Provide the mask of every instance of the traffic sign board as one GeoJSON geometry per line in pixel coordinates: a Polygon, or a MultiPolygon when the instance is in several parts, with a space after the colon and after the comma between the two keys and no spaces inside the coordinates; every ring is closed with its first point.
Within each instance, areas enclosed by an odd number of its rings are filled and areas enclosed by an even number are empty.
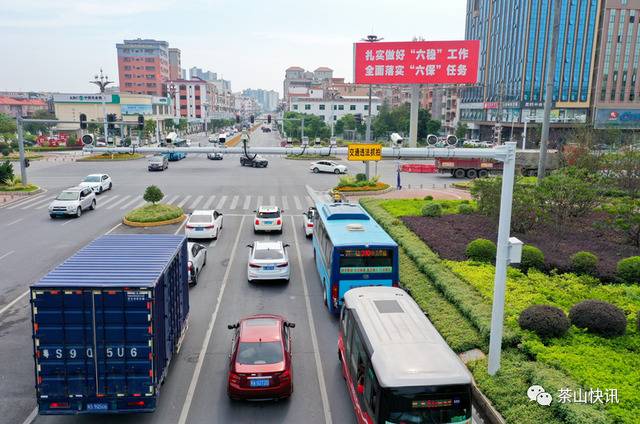
{"type": "Polygon", "coordinates": [[[377,161],[381,160],[382,145],[378,144],[348,144],[348,161],[377,161]]]}

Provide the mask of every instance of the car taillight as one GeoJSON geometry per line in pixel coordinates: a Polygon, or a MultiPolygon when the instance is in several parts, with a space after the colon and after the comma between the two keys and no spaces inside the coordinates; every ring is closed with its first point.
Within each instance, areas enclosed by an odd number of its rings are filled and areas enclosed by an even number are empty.
{"type": "Polygon", "coordinates": [[[211,224],[212,225],[205,225],[204,228],[214,228],[215,225],[211,224]]]}
{"type": "Polygon", "coordinates": [[[278,374],[278,377],[281,384],[289,382],[291,380],[291,376],[289,371],[287,370],[284,371],[278,374]]]}
{"type": "Polygon", "coordinates": [[[331,296],[334,301],[338,299],[338,285],[336,284],[334,285],[332,285],[331,292],[331,296]]]}
{"type": "Polygon", "coordinates": [[[314,224],[312,223],[308,223],[307,226],[307,228],[313,228],[314,226],[314,224]]]}
{"type": "Polygon", "coordinates": [[[252,268],[261,268],[261,265],[260,265],[253,263],[249,263],[249,266],[252,268]]]}
{"type": "Polygon", "coordinates": [[[145,402],[143,401],[132,401],[127,403],[128,406],[144,406],[145,404],[145,402]]]}
{"type": "Polygon", "coordinates": [[[393,282],[392,285],[392,287],[397,287],[395,288],[399,287],[399,283],[397,282],[393,282]]]}
{"type": "Polygon", "coordinates": [[[278,264],[277,267],[281,268],[286,267],[288,266],[288,262],[283,262],[285,263],[278,264]]]}
{"type": "Polygon", "coordinates": [[[260,225],[260,220],[258,219],[255,220],[255,225],[260,225]]]}
{"type": "Polygon", "coordinates": [[[191,229],[196,228],[194,226],[190,225],[186,225],[186,226],[187,229],[191,229]]]}
{"type": "Polygon", "coordinates": [[[191,271],[193,270],[193,265],[191,261],[189,261],[188,264],[188,270],[191,271]]]}
{"type": "Polygon", "coordinates": [[[53,409],[68,408],[70,407],[70,404],[67,402],[54,402],[50,403],[49,407],[53,409]]]}
{"type": "Polygon", "coordinates": [[[236,385],[240,384],[241,379],[240,375],[237,374],[233,372],[229,372],[229,382],[236,385]]]}
{"type": "Polygon", "coordinates": [[[277,219],[276,224],[277,225],[281,225],[282,223],[281,219],[277,219]]]}

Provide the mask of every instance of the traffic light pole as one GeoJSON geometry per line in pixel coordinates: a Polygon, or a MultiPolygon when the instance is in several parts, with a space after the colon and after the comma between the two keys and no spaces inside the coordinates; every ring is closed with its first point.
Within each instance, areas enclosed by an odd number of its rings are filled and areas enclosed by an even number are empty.
{"type": "Polygon", "coordinates": [[[19,159],[21,167],[21,183],[26,186],[28,183],[27,176],[25,159],[24,138],[23,121],[21,117],[17,117],[17,127],[19,150],[19,159]]]}

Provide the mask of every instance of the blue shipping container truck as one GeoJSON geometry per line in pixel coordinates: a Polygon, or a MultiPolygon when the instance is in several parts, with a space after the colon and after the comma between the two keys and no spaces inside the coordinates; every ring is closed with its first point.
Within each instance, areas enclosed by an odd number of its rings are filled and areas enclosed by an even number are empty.
{"type": "Polygon", "coordinates": [[[155,410],[161,384],[166,376],[173,355],[177,353],[187,328],[189,308],[187,243],[185,237],[169,235],[109,235],[98,238],[69,258],[31,287],[32,318],[37,402],[40,414],[110,413],[151,412],[155,410]]]}

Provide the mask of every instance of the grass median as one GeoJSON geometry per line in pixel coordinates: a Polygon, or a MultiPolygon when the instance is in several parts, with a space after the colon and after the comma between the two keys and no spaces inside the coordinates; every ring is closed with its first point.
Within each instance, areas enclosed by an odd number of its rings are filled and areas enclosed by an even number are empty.
{"type": "Polygon", "coordinates": [[[39,187],[38,186],[33,184],[29,184],[25,186],[21,184],[17,184],[15,185],[0,185],[0,192],[14,192],[19,193],[23,192],[26,193],[33,192],[39,189],[39,187]]]}
{"type": "Polygon", "coordinates": [[[105,153],[107,154],[94,155],[77,159],[77,161],[85,161],[89,162],[94,161],[114,161],[135,160],[140,159],[144,157],[144,155],[137,153],[132,154],[128,153],[123,153],[111,154],[105,153]]]}
{"type": "Polygon", "coordinates": [[[167,221],[179,218],[184,214],[182,208],[176,206],[165,204],[153,204],[149,203],[139,208],[133,210],[125,216],[125,220],[132,222],[143,223],[150,223],[167,221]]]}

